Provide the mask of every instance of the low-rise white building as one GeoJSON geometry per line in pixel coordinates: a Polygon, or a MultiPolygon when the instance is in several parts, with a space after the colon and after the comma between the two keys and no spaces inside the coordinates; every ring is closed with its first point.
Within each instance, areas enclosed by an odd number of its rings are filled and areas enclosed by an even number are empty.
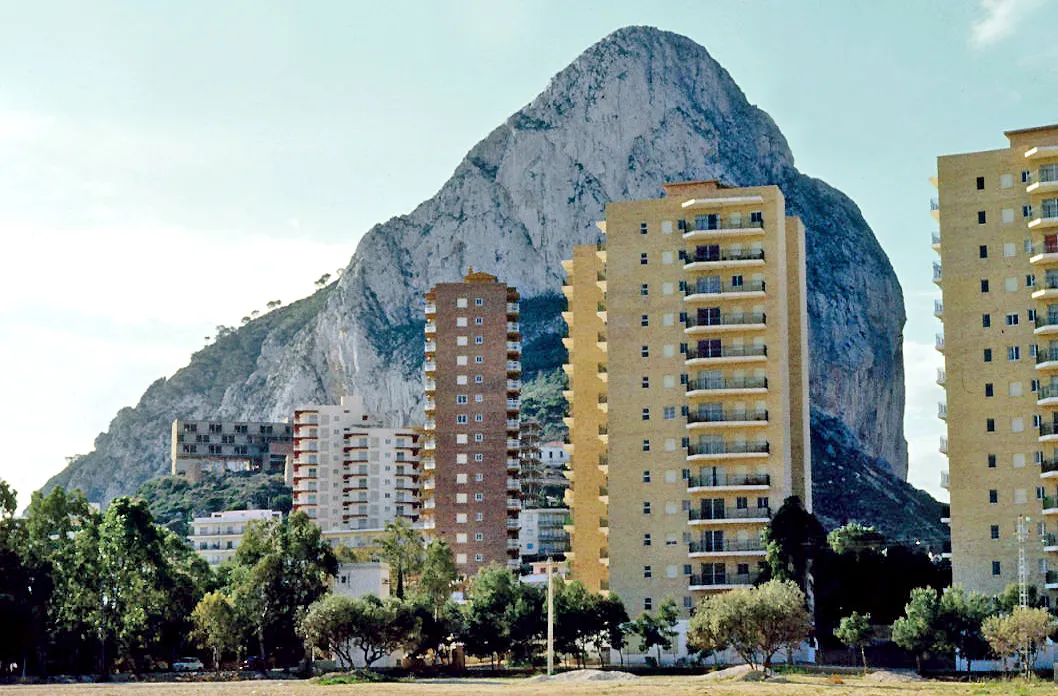
{"type": "Polygon", "coordinates": [[[282,513],[276,511],[263,509],[216,512],[207,517],[194,518],[191,525],[191,533],[188,538],[194,550],[211,566],[216,566],[232,558],[241,541],[248,524],[252,521],[280,518],[282,513]]]}

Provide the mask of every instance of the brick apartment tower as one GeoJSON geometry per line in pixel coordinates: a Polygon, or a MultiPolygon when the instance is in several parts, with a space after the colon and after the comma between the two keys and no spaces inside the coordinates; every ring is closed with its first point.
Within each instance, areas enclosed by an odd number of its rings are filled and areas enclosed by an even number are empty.
{"type": "Polygon", "coordinates": [[[950,491],[953,582],[973,591],[995,594],[1019,579],[1018,521],[1023,525],[1027,583],[1037,587],[1048,604],[1058,604],[1058,125],[1007,131],[1004,148],[938,157],[936,179],[939,197],[930,208],[940,227],[931,242],[943,265],[934,263],[933,280],[942,290],[943,300],[935,301],[934,314],[943,321],[944,332],[937,335],[936,348],[943,354],[945,365],[936,378],[946,391],[946,401],[939,403],[938,416],[947,423],[947,437],[941,437],[940,451],[949,457],[950,472],[942,473],[942,485],[950,491]]]}
{"type": "Polygon", "coordinates": [[[425,532],[440,537],[451,545],[460,574],[470,576],[487,563],[497,562],[518,567],[518,516],[521,506],[519,475],[519,452],[521,352],[518,293],[488,274],[471,270],[461,283],[440,283],[426,294],[425,393],[426,422],[423,449],[423,524],[425,532]]]}
{"type": "Polygon", "coordinates": [[[653,610],[668,596],[688,609],[706,595],[754,583],[766,555],[759,535],[786,497],[796,495],[811,509],[804,228],[799,219],[786,216],[784,195],[776,186],[732,188],[710,181],[665,185],[665,198],[611,203],[605,210],[605,244],[574,247],[572,259],[562,262],[569,277],[563,289],[569,301],[567,337],[570,415],[570,488],[566,498],[572,510],[572,553],[567,555],[573,576],[594,591],[615,591],[632,614],[653,610]]]}

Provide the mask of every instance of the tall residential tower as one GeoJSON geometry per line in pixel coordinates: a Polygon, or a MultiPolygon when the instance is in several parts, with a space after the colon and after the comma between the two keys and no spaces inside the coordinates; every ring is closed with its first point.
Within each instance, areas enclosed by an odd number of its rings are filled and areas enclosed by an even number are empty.
{"type": "Polygon", "coordinates": [[[953,582],[976,591],[996,593],[1019,579],[1019,548],[1025,547],[1027,579],[1052,599],[1058,586],[1058,501],[1058,202],[1058,126],[1007,131],[1007,148],[939,157],[936,184],[940,198],[931,206],[941,228],[931,241],[942,262],[934,265],[933,280],[941,287],[943,299],[935,303],[934,312],[944,323],[944,333],[937,336],[937,349],[943,353],[945,366],[937,376],[947,395],[937,410],[949,430],[939,447],[949,458],[949,471],[941,478],[950,492],[953,582]]]}
{"type": "Polygon", "coordinates": [[[471,270],[461,283],[438,284],[426,295],[425,362],[426,415],[423,462],[424,530],[445,540],[453,548],[459,573],[469,576],[491,561],[518,567],[518,515],[521,508],[519,469],[521,342],[518,293],[492,276],[471,270]]]}
{"type": "Polygon", "coordinates": [[[666,185],[664,199],[609,203],[604,218],[605,245],[576,247],[567,269],[568,324],[570,425],[572,536],[571,573],[593,590],[614,590],[634,613],[655,608],[666,596],[676,597],[689,609],[701,595],[753,583],[765,556],[759,535],[784,499],[795,494],[811,510],[804,237],[801,220],[785,216],[784,194],[776,187],[732,188],[710,181],[666,185]]]}

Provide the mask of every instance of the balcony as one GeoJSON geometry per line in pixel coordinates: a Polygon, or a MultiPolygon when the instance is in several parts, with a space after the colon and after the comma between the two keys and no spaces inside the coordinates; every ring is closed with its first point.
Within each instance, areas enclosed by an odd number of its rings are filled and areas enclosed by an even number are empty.
{"type": "Polygon", "coordinates": [[[1058,441],[1058,423],[1043,421],[1039,427],[1039,441],[1043,442],[1054,441],[1058,441]]]}
{"type": "Polygon", "coordinates": [[[706,506],[699,509],[691,508],[688,512],[688,520],[690,524],[760,523],[767,523],[771,518],[771,508],[734,508],[730,507],[717,509],[712,506],[706,506]]]}
{"type": "Polygon", "coordinates": [[[762,376],[758,377],[752,376],[750,377],[739,377],[692,379],[688,380],[686,389],[688,397],[699,396],[717,396],[729,394],[767,393],[768,379],[762,376]]]}
{"type": "Polygon", "coordinates": [[[765,261],[765,254],[763,249],[756,249],[740,250],[726,249],[713,251],[708,249],[699,248],[696,253],[687,255],[684,265],[685,272],[707,271],[724,268],[731,268],[763,266],[765,261]]]}
{"type": "Polygon", "coordinates": [[[692,541],[689,545],[689,556],[693,558],[709,556],[741,556],[752,555],[761,556],[765,554],[766,550],[761,541],[728,541],[718,542],[713,540],[705,539],[698,541],[692,541]]]}
{"type": "Polygon", "coordinates": [[[434,479],[430,478],[423,481],[422,486],[423,490],[432,490],[436,488],[436,483],[434,479]]]}
{"type": "Polygon", "coordinates": [[[508,354],[516,354],[520,355],[522,351],[522,342],[508,341],[507,344],[507,350],[508,354]]]}
{"type": "Polygon", "coordinates": [[[423,471],[431,471],[436,468],[436,464],[435,459],[431,458],[426,458],[420,461],[423,471]]]}
{"type": "Polygon", "coordinates": [[[931,235],[931,245],[934,250],[939,252],[941,247],[941,235],[937,232],[932,232],[931,235]]]}
{"type": "Polygon", "coordinates": [[[508,379],[506,382],[506,390],[510,392],[520,390],[522,386],[521,380],[517,379],[508,379]]]}
{"type": "Polygon", "coordinates": [[[1053,236],[1049,236],[1040,244],[1034,245],[1032,249],[1032,254],[1029,259],[1030,264],[1044,266],[1052,265],[1058,262],[1058,240],[1053,236]]]}
{"type": "Polygon", "coordinates": [[[936,220],[940,220],[940,205],[938,199],[932,197],[929,202],[930,209],[930,213],[936,220]]]}
{"type": "Polygon", "coordinates": [[[688,426],[692,429],[699,427],[760,427],[768,424],[768,410],[738,410],[732,409],[730,410],[714,410],[694,412],[689,412],[687,416],[688,426]]]}
{"type": "Polygon", "coordinates": [[[508,419],[506,422],[506,429],[509,431],[513,430],[515,431],[519,430],[520,426],[520,422],[516,419],[508,419]]]}
{"type": "Polygon", "coordinates": [[[512,498],[508,498],[506,502],[506,508],[509,510],[522,510],[522,502],[518,499],[512,498]]]}
{"type": "Polygon", "coordinates": [[[754,330],[762,330],[766,328],[766,314],[761,312],[757,313],[745,313],[739,312],[703,316],[689,315],[685,322],[685,333],[689,335],[735,331],[754,330]]]}
{"type": "Polygon", "coordinates": [[[507,441],[506,446],[508,450],[517,450],[520,448],[520,444],[519,440],[515,439],[510,439],[510,437],[507,441]]]}
{"type": "Polygon", "coordinates": [[[519,303],[515,302],[507,302],[506,305],[506,311],[508,315],[518,315],[520,312],[520,307],[519,303]]]}
{"type": "Polygon", "coordinates": [[[437,326],[435,322],[427,321],[425,325],[425,334],[435,334],[437,330],[437,326]]]}
{"type": "Polygon", "coordinates": [[[1037,394],[1037,406],[1058,406],[1058,383],[1052,382],[1053,383],[1041,385],[1037,394]]]}
{"type": "Polygon", "coordinates": [[[688,458],[693,459],[728,458],[750,458],[767,457],[769,453],[769,443],[765,442],[748,443],[744,442],[709,442],[707,443],[691,443],[688,447],[688,458]]]}
{"type": "Polygon", "coordinates": [[[940,471],[940,487],[946,490],[950,490],[950,475],[949,471],[940,471]]]}
{"type": "Polygon", "coordinates": [[[521,334],[519,322],[507,321],[507,331],[508,335],[517,334],[521,334]]]}
{"type": "Polygon", "coordinates": [[[938,449],[939,453],[946,455],[948,454],[948,438],[943,436],[939,437],[939,444],[938,449]]]}
{"type": "Polygon", "coordinates": [[[713,282],[686,286],[684,301],[692,303],[697,302],[712,302],[724,299],[752,299],[765,297],[766,289],[766,283],[762,280],[754,280],[737,284],[713,282]]]}
{"type": "Polygon", "coordinates": [[[1051,590],[1058,589],[1058,570],[1049,570],[1045,573],[1044,582],[1045,589],[1051,590]]]}
{"type": "MultiPolygon", "coordinates": [[[[1044,228],[1048,228],[1058,226],[1058,199],[1044,199],[1040,205],[1032,208],[1039,211],[1038,216],[1028,222],[1029,229],[1044,228]]],[[[1048,254],[1054,252],[1044,252],[1048,254]]]]}
{"type": "Polygon", "coordinates": [[[716,218],[709,218],[699,221],[680,220],[677,224],[684,240],[692,241],[741,236],[759,236],[764,234],[764,225],[763,220],[760,216],[756,219],[734,220],[720,220],[716,218]]]}
{"type": "Polygon", "coordinates": [[[945,347],[944,334],[939,333],[935,335],[935,347],[938,352],[943,352],[945,347]]]}
{"type": "Polygon", "coordinates": [[[520,484],[518,480],[509,477],[506,481],[506,489],[509,491],[520,491],[520,484]]]}
{"type": "MultiPolygon", "coordinates": [[[[1058,552],[1058,535],[1051,533],[1047,533],[1040,536],[1045,552],[1058,552]]],[[[1054,581],[1058,583],[1058,580],[1054,581]]]]}
{"type": "Polygon", "coordinates": [[[746,587],[754,585],[758,578],[758,574],[729,575],[725,573],[714,573],[710,574],[694,574],[689,576],[689,591],[720,591],[733,589],[739,587],[746,587]]]}
{"type": "Polygon", "coordinates": [[[1041,500],[1042,514],[1047,515],[1058,515],[1058,496],[1050,495],[1052,496],[1044,496],[1041,500]]]}
{"type": "MultiPolygon", "coordinates": [[[[510,374],[517,373],[521,373],[522,369],[521,362],[517,361],[508,360],[506,363],[506,371],[510,374]]],[[[520,388],[520,382],[519,385],[520,388]]]]}
{"type": "Polygon", "coordinates": [[[767,490],[770,486],[770,474],[727,474],[716,472],[703,472],[696,476],[692,475],[687,480],[688,491],[693,493],[697,489],[708,489],[713,491],[722,490],[767,490]]]}
{"type": "Polygon", "coordinates": [[[939,402],[937,412],[939,419],[946,420],[948,416],[947,404],[944,402],[939,402]]]}
{"type": "Polygon", "coordinates": [[[506,411],[515,411],[520,410],[520,403],[521,403],[519,399],[507,399],[506,404],[506,411]]]}
{"type": "Polygon", "coordinates": [[[940,263],[934,262],[932,265],[932,280],[935,284],[940,285],[942,284],[942,267],[940,263]]]}
{"type": "Polygon", "coordinates": [[[506,462],[506,467],[509,471],[512,470],[520,470],[520,461],[515,458],[508,458],[506,462]]]}
{"type": "Polygon", "coordinates": [[[943,300],[938,299],[934,301],[934,316],[939,319],[942,319],[943,315],[943,310],[944,306],[943,304],[943,300]]]}
{"type": "Polygon", "coordinates": [[[1058,313],[1053,313],[1050,311],[1046,314],[1036,316],[1034,333],[1036,335],[1051,335],[1058,334],[1058,313]]]}
{"type": "Polygon", "coordinates": [[[685,362],[689,365],[716,363],[758,362],[767,360],[767,347],[763,345],[707,345],[689,347],[685,356],[685,362]]]}
{"type": "Polygon", "coordinates": [[[942,524],[950,524],[951,518],[951,511],[950,504],[941,504],[941,513],[940,520],[942,524]]]}
{"type": "Polygon", "coordinates": [[[424,388],[425,392],[436,392],[436,384],[435,380],[431,379],[424,379],[424,388]]]}
{"type": "Polygon", "coordinates": [[[1049,370],[1058,369],[1058,347],[1052,348],[1046,348],[1042,347],[1037,351],[1036,360],[1036,370],[1049,370]]]}
{"type": "Polygon", "coordinates": [[[508,518],[505,525],[507,530],[516,530],[520,528],[519,520],[515,519],[508,518]]]}
{"type": "Polygon", "coordinates": [[[436,353],[437,347],[437,343],[434,341],[426,341],[424,348],[426,354],[432,354],[436,353]]]}

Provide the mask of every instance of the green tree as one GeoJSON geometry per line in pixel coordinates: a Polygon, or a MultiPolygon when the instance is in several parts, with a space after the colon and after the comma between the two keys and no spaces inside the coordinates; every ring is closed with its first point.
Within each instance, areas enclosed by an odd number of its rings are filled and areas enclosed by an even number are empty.
{"type": "Polygon", "coordinates": [[[433,539],[427,544],[421,570],[416,585],[416,593],[425,596],[436,615],[440,615],[443,608],[451,599],[452,588],[458,576],[453,552],[446,542],[440,539],[433,539]]]}
{"type": "Polygon", "coordinates": [[[376,540],[381,550],[381,558],[389,564],[391,572],[396,575],[395,598],[404,599],[407,576],[417,574],[421,571],[425,558],[423,535],[402,517],[386,524],[384,535],[376,540]]]}
{"type": "Polygon", "coordinates": [[[905,615],[894,622],[892,630],[893,641],[900,647],[915,654],[918,671],[921,672],[921,657],[931,651],[937,643],[937,631],[936,627],[940,610],[938,594],[933,588],[923,587],[912,590],[910,598],[905,607],[905,615]]]}
{"type": "Polygon", "coordinates": [[[885,537],[872,526],[863,525],[856,522],[851,522],[830,532],[827,536],[827,543],[836,554],[851,553],[857,554],[867,551],[880,551],[886,547],[885,537]]]}
{"type": "Polygon", "coordinates": [[[1030,673],[1040,646],[1056,629],[1055,619],[1044,609],[1018,606],[1010,614],[990,616],[983,621],[981,630],[991,648],[1001,660],[1005,672],[1008,656],[1013,655],[1026,675],[1030,673]]]}
{"type": "MultiPolygon", "coordinates": [[[[994,601],[994,607],[996,612],[1002,614],[1007,614],[1011,612],[1020,605],[1020,590],[1018,582],[1012,582],[1007,585],[1002,592],[995,596],[994,601]]],[[[1043,599],[1040,595],[1039,588],[1035,585],[1027,585],[1027,606],[1032,607],[1044,607],[1043,599]]]]}
{"type": "Polygon", "coordinates": [[[870,621],[870,614],[862,614],[854,612],[848,616],[842,619],[839,626],[834,632],[836,638],[851,649],[859,649],[865,675],[867,670],[867,664],[865,650],[866,646],[870,644],[872,632],[870,621]]]}
{"type": "Polygon", "coordinates": [[[365,667],[369,669],[375,661],[393,652],[408,642],[410,636],[418,630],[417,621],[409,605],[399,599],[391,598],[383,601],[372,594],[362,598],[351,600],[352,615],[350,621],[351,629],[350,643],[361,651],[365,667]]]}
{"type": "Polygon", "coordinates": [[[988,653],[988,644],[982,632],[982,622],[994,611],[991,598],[975,592],[967,592],[959,586],[947,588],[940,598],[935,624],[936,631],[934,649],[940,652],[957,652],[966,660],[968,673],[971,669],[972,660],[985,658],[988,653]]]}
{"type": "Polygon", "coordinates": [[[763,535],[767,552],[768,573],[772,579],[795,581],[803,592],[807,586],[807,579],[812,561],[826,548],[826,535],[822,526],[815,516],[805,510],[799,496],[790,496],[783,503],[770,522],[763,535]]]}
{"type": "Polygon", "coordinates": [[[298,632],[309,646],[337,656],[342,664],[347,667],[353,664],[352,650],[354,646],[352,641],[357,630],[356,621],[362,618],[360,610],[355,600],[347,596],[328,593],[310,605],[298,622],[298,632]]]}
{"type": "Polygon", "coordinates": [[[657,613],[642,612],[638,618],[629,625],[630,630],[640,638],[642,649],[648,653],[653,648],[657,649],[657,661],[660,666],[662,662],[662,650],[672,649],[676,633],[672,630],[678,618],[678,611],[675,606],[675,602],[670,598],[666,598],[659,607],[657,613]]]}
{"type": "Polygon", "coordinates": [[[555,611],[555,649],[562,653],[573,655],[578,665],[584,667],[588,644],[599,637],[604,629],[603,618],[598,609],[599,597],[588,592],[582,583],[575,581],[566,584],[559,581],[555,587],[554,605],[555,611]]]}
{"type": "Polygon", "coordinates": [[[214,591],[205,595],[192,610],[191,618],[194,628],[192,635],[197,639],[200,645],[211,650],[215,669],[219,672],[223,655],[236,650],[240,644],[240,634],[237,615],[231,600],[220,591],[214,591]]]}
{"type": "Polygon", "coordinates": [[[494,665],[509,653],[515,661],[528,660],[539,647],[538,643],[544,631],[544,594],[541,590],[521,584],[511,571],[502,566],[492,564],[481,569],[468,586],[469,601],[464,605],[464,620],[460,636],[468,654],[478,657],[489,657],[494,665]]]}
{"type": "Polygon", "coordinates": [[[664,636],[668,642],[667,648],[673,651],[673,658],[675,663],[676,637],[678,633],[674,630],[679,620],[679,610],[673,597],[667,597],[661,604],[658,609],[656,618],[664,636]]]}
{"type": "Polygon", "coordinates": [[[626,644],[626,627],[629,621],[629,617],[622,601],[616,594],[611,593],[607,596],[601,597],[596,603],[596,610],[599,615],[599,622],[603,629],[605,642],[612,649],[618,651],[620,661],[623,667],[624,657],[623,651],[626,644]]]}

